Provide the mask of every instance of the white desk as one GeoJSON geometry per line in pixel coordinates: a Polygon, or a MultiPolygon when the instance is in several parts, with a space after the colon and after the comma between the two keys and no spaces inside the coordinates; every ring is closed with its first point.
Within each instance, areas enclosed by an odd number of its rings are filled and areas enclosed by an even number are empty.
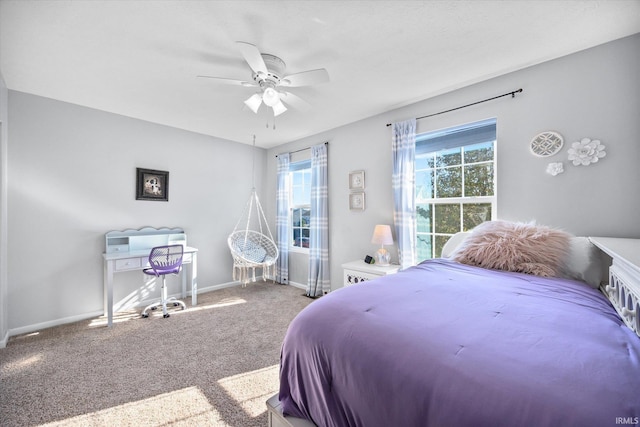
{"type": "MultiPolygon", "coordinates": [[[[108,326],[112,326],[113,320],[113,283],[114,273],[136,270],[141,270],[149,267],[148,258],[150,250],[142,250],[123,253],[103,253],[104,261],[104,311],[108,318],[108,326]]],[[[191,291],[191,298],[193,307],[197,304],[197,253],[198,249],[190,247],[184,247],[183,263],[189,266],[188,273],[191,291]]],[[[184,271],[181,272],[182,280],[182,298],[187,298],[187,276],[184,271]]]]}
{"type": "Polygon", "coordinates": [[[186,275],[184,270],[180,273],[182,277],[182,298],[187,298],[187,275],[190,283],[192,306],[197,305],[197,255],[198,249],[186,246],[186,235],[183,230],[178,228],[172,229],[164,228],[158,229],[148,227],[137,230],[113,231],[106,234],[105,246],[106,250],[103,255],[104,275],[103,283],[104,293],[104,312],[108,319],[108,326],[111,327],[113,323],[113,281],[115,273],[128,271],[139,270],[149,267],[148,259],[151,249],[156,246],[176,244],[184,244],[184,250],[183,263],[189,267],[186,275]]]}

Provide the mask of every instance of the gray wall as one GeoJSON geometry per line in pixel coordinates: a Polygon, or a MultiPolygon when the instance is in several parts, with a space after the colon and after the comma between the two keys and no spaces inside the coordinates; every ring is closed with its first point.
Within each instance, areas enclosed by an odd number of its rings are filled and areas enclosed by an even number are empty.
{"type": "MultiPolygon", "coordinates": [[[[182,226],[187,231],[190,245],[200,248],[199,281],[201,290],[230,283],[232,262],[225,240],[243,210],[251,188],[252,147],[13,91],[0,84],[0,119],[3,123],[0,146],[0,337],[93,316],[102,310],[102,256],[105,231],[146,226],[182,226]],[[135,201],[135,167],[170,170],[170,202],[135,201]]],[[[640,34],[621,40],[494,79],[269,150],[256,150],[256,185],[271,224],[275,224],[275,154],[329,141],[331,271],[332,289],[342,286],[342,263],[363,257],[377,249],[369,243],[375,223],[392,223],[391,159],[391,135],[386,123],[429,114],[521,88],[525,91],[514,99],[505,98],[417,122],[419,133],[492,117],[498,119],[498,217],[513,220],[533,220],[578,234],[640,238],[640,200],[636,191],[640,176],[640,86],[636,77],[640,74],[640,34]],[[568,144],[583,137],[598,138],[607,146],[607,158],[589,167],[573,167],[566,159],[568,144]],[[549,159],[535,158],[527,146],[534,135],[545,130],[559,131],[567,142],[561,153],[549,159]],[[361,169],[366,171],[366,211],[354,213],[348,209],[348,172],[361,169]],[[549,161],[563,161],[567,172],[554,178],[544,172],[549,161]]],[[[124,298],[140,287],[140,273],[121,273],[116,278],[115,300],[124,298]]],[[[292,254],[291,280],[305,285],[308,261],[306,255],[292,254]]]]}
{"type": "MultiPolygon", "coordinates": [[[[418,132],[426,132],[493,117],[497,118],[497,156],[498,218],[521,221],[535,220],[539,223],[562,228],[577,235],[640,238],[640,199],[637,188],[640,178],[640,84],[640,33],[630,37],[496,78],[270,150],[267,157],[267,176],[275,176],[276,166],[274,155],[329,141],[330,246],[332,290],[342,286],[342,263],[362,258],[377,248],[369,242],[376,223],[393,224],[393,198],[391,186],[391,131],[385,124],[438,112],[522,88],[524,92],[513,99],[508,97],[449,113],[418,121],[418,132]],[[571,143],[584,137],[601,140],[606,146],[607,156],[599,163],[586,167],[575,167],[566,158],[571,143]],[[529,142],[538,132],[554,130],[564,135],[565,145],[560,153],[550,158],[536,158],[529,152],[529,142]],[[348,210],[348,173],[360,169],[366,172],[366,209],[363,213],[348,210]],[[554,177],[545,173],[547,163],[564,162],[565,173],[554,177]]],[[[292,274],[289,280],[306,284],[307,258],[296,253],[290,259],[292,274]]],[[[267,200],[275,200],[275,180],[269,180],[267,200]]],[[[269,206],[270,215],[275,216],[275,203],[269,206]]]]}
{"type": "MultiPolygon", "coordinates": [[[[261,196],[266,151],[247,145],[218,139],[19,92],[9,91],[9,183],[8,190],[9,242],[8,273],[9,327],[12,335],[40,327],[85,318],[101,312],[103,305],[103,269],[104,235],[107,231],[144,227],[183,227],[188,235],[188,244],[199,249],[199,288],[203,290],[231,282],[232,260],[226,242],[244,208],[252,187],[252,158],[256,158],[256,187],[261,196]],[[135,200],[136,167],[169,171],[169,202],[135,200]]],[[[120,301],[137,290],[142,282],[142,272],[118,273],[115,278],[114,301],[120,301]]],[[[169,293],[179,292],[179,283],[173,280],[169,293]]]]}
{"type": "Polygon", "coordinates": [[[8,91],[1,73],[0,74],[0,348],[5,346],[9,336],[8,303],[7,253],[7,236],[8,228],[7,217],[8,213],[7,208],[7,179],[8,159],[7,150],[8,140],[7,136],[8,106],[8,91]]]}

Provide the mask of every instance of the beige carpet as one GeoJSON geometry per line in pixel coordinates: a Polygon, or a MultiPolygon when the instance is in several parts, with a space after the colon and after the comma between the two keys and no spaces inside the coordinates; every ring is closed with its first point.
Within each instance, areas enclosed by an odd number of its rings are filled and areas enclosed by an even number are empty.
{"type": "Polygon", "coordinates": [[[0,426],[212,426],[263,427],[267,425],[265,400],[278,391],[278,368],[280,348],[287,327],[298,312],[312,301],[298,288],[259,282],[245,287],[236,286],[199,295],[196,308],[187,298],[187,310],[174,312],[166,319],[156,312],[147,319],[139,318],[139,311],[115,313],[113,328],[107,328],[103,317],[11,338],[6,348],[0,350],[0,426]]]}

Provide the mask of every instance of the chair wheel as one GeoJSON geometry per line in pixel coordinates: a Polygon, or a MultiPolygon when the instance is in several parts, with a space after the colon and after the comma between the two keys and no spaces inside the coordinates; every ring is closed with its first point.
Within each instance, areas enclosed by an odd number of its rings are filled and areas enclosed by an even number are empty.
{"type": "Polygon", "coordinates": [[[175,306],[173,307],[176,307],[180,305],[180,304],[176,302],[172,304],[175,306]]]}
{"type": "Polygon", "coordinates": [[[170,314],[166,313],[168,314],[164,314],[163,317],[166,318],[170,317],[170,314]]]}
{"type": "Polygon", "coordinates": [[[143,318],[147,318],[150,316],[148,314],[144,314],[144,313],[140,316],[143,318]]]}
{"type": "Polygon", "coordinates": [[[157,307],[152,307],[151,310],[153,311],[157,310],[157,307]]]}

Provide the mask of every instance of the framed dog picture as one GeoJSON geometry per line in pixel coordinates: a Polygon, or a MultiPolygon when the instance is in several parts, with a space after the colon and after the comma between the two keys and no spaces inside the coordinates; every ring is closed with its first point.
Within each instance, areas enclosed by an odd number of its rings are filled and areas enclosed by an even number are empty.
{"type": "Polygon", "coordinates": [[[168,201],[169,176],[169,172],[149,169],[136,168],[136,200],[168,201]]]}

